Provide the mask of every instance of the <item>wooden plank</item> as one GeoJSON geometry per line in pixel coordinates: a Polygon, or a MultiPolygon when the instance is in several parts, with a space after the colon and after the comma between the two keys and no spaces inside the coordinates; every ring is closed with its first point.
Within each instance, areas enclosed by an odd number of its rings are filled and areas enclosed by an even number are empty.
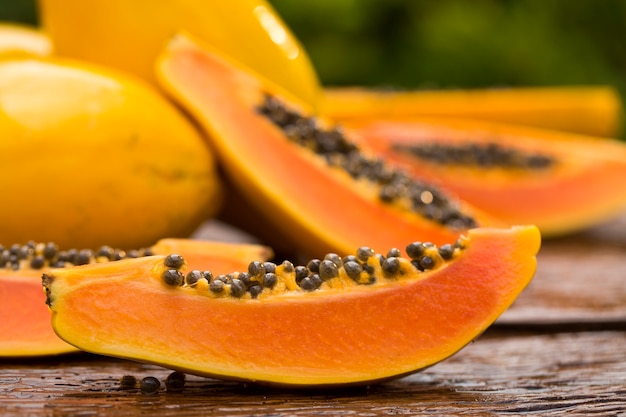
{"type": "Polygon", "coordinates": [[[295,391],[267,388],[190,376],[184,390],[179,393],[168,393],[163,389],[156,395],[144,395],[137,391],[120,391],[119,378],[128,373],[140,378],[154,376],[164,380],[171,371],[162,368],[83,354],[47,360],[0,363],[0,414],[4,416],[18,415],[39,416],[113,415],[118,416],[158,413],[164,416],[227,416],[260,415],[278,417],[286,416],[353,415],[363,416],[436,414],[441,415],[470,414],[480,416],[532,414],[546,416],[576,415],[625,416],[626,404],[626,332],[621,331],[512,335],[491,331],[453,357],[418,374],[374,386],[348,389],[308,390],[295,391]]]}
{"type": "Polygon", "coordinates": [[[617,325],[626,324],[626,214],[603,226],[594,228],[579,234],[558,239],[544,241],[538,257],[538,269],[535,277],[529,286],[510,309],[499,319],[498,324],[601,323],[617,325]]]}

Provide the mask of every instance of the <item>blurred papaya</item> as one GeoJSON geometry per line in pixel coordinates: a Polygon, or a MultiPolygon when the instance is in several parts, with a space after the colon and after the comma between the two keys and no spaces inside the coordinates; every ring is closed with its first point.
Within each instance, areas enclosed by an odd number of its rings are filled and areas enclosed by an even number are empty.
{"type": "Polygon", "coordinates": [[[52,46],[50,39],[36,27],[23,24],[8,22],[0,22],[0,58],[7,58],[27,55],[40,56],[46,56],[51,54],[52,46]]]}
{"type": "Polygon", "coordinates": [[[88,64],[51,58],[23,58],[0,60],[0,185],[5,201],[0,207],[0,242],[53,241],[60,245],[91,248],[106,244],[126,249],[146,246],[161,238],[187,236],[219,208],[221,192],[214,158],[198,130],[180,111],[149,84],[123,73],[88,64]]]}
{"type": "Polygon", "coordinates": [[[86,2],[82,0],[38,0],[40,22],[53,41],[55,53],[60,56],[77,58],[126,70],[154,82],[153,68],[155,59],[168,39],[178,30],[184,30],[235,58],[307,102],[314,103],[318,101],[319,89],[317,75],[305,50],[266,0],[233,0],[219,2],[200,0],[94,0],[86,2]]]}
{"type": "Polygon", "coordinates": [[[517,124],[578,133],[594,136],[616,137],[620,134],[623,114],[622,102],[617,91],[609,86],[581,86],[561,87],[546,87],[442,90],[414,90],[398,91],[369,89],[361,87],[338,87],[325,89],[321,109],[324,114],[338,122],[372,119],[380,119],[406,121],[421,117],[449,117],[482,120],[517,124]]]}

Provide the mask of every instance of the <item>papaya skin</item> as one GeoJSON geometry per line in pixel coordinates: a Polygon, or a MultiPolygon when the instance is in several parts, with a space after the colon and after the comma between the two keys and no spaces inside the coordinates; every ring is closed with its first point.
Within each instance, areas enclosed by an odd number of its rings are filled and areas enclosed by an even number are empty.
{"type": "Polygon", "coordinates": [[[394,91],[377,90],[355,87],[328,87],[324,91],[320,112],[330,118],[339,122],[353,122],[381,119],[400,121],[432,117],[446,117],[462,119],[471,119],[521,125],[603,137],[618,137],[621,133],[624,113],[622,102],[618,93],[614,88],[607,86],[556,86],[552,87],[526,87],[491,89],[394,91]]]}
{"type": "Polygon", "coordinates": [[[505,229],[471,229],[468,234],[465,249],[454,259],[431,271],[406,274],[401,280],[371,285],[323,288],[311,292],[289,291],[252,299],[214,298],[207,291],[188,287],[169,287],[162,282],[163,257],[147,258],[59,270],[43,279],[51,310],[54,329],[62,338],[86,351],[161,365],[193,374],[267,384],[295,386],[310,386],[371,384],[421,370],[449,357],[477,337],[507,309],[532,278],[536,267],[535,257],[540,245],[539,230],[531,225],[505,229]]]}
{"type": "MultiPolygon", "coordinates": [[[[17,271],[0,269],[0,342],[0,358],[49,356],[74,352],[78,349],[60,339],[54,332],[50,323],[50,313],[45,304],[45,295],[41,287],[41,273],[50,273],[50,267],[43,270],[25,267],[17,271]]],[[[225,273],[238,269],[246,268],[251,259],[265,260],[271,258],[273,253],[270,247],[254,244],[234,244],[215,241],[207,241],[166,238],[149,247],[153,253],[163,255],[173,253],[183,254],[190,268],[210,267],[216,273],[225,273]]]]}
{"type": "MultiPolygon", "coordinates": [[[[397,205],[383,203],[371,184],[354,181],[347,172],[339,168],[330,168],[324,159],[289,141],[283,131],[259,112],[258,108],[264,101],[266,93],[279,97],[304,114],[310,114],[310,107],[251,71],[184,34],[173,39],[157,64],[158,72],[163,88],[192,115],[206,131],[234,190],[242,195],[246,204],[242,211],[250,210],[250,216],[260,213],[255,222],[268,230],[274,230],[290,239],[286,244],[312,257],[327,252],[347,253],[357,246],[366,245],[380,251],[392,246],[394,242],[411,240],[413,236],[426,236],[435,243],[454,241],[462,230],[450,228],[397,205]]],[[[472,213],[480,225],[497,224],[493,219],[459,201],[458,206],[467,213],[472,213]]]]}
{"type": "Polygon", "coordinates": [[[0,170],[0,190],[12,200],[0,208],[0,242],[52,241],[63,247],[97,247],[106,244],[125,249],[147,246],[163,237],[186,237],[204,221],[218,211],[221,198],[221,188],[214,158],[201,133],[177,108],[151,86],[136,78],[108,69],[78,62],[56,59],[22,59],[0,61],[0,170]]]}
{"type": "Polygon", "coordinates": [[[155,83],[154,62],[162,47],[177,30],[185,30],[252,67],[304,100],[315,104],[319,101],[320,87],[315,70],[305,50],[267,0],[235,0],[220,2],[201,0],[98,0],[87,2],[79,0],[38,0],[41,24],[54,43],[55,55],[80,59],[122,69],[155,83]]]}
{"type": "Polygon", "coordinates": [[[401,167],[416,176],[436,183],[473,205],[509,224],[536,224],[545,238],[570,234],[606,222],[626,210],[626,193],[622,184],[626,176],[626,145],[618,140],[492,122],[447,118],[421,118],[410,122],[390,121],[346,122],[345,128],[353,132],[355,140],[362,146],[380,154],[393,165],[401,167]],[[433,143],[443,145],[496,144],[528,154],[544,155],[553,159],[553,164],[541,169],[511,169],[503,167],[440,164],[415,156],[406,147],[433,143]]]}
{"type": "Polygon", "coordinates": [[[51,55],[52,51],[52,44],[50,40],[42,31],[35,27],[23,24],[4,22],[0,22],[0,59],[6,59],[27,56],[40,56],[42,57],[51,55]]]}

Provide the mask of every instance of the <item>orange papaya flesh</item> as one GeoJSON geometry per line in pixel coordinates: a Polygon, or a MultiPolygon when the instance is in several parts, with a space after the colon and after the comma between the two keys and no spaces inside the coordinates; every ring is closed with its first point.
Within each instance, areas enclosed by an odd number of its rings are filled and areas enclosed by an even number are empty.
{"type": "Polygon", "coordinates": [[[58,338],[50,325],[50,314],[44,303],[45,297],[41,287],[41,273],[56,269],[89,263],[101,263],[131,257],[158,254],[182,253],[191,267],[206,266],[218,273],[245,267],[251,259],[269,259],[272,255],[271,249],[265,246],[253,244],[234,244],[219,242],[168,238],[159,241],[149,248],[136,251],[126,251],[103,247],[99,250],[59,251],[55,245],[32,244],[12,246],[0,252],[0,332],[0,357],[27,357],[62,354],[77,351],[75,347],[58,338]],[[13,257],[17,252],[22,255],[13,257]]]}
{"type": "Polygon", "coordinates": [[[385,121],[347,122],[345,128],[353,133],[354,140],[364,147],[383,156],[387,162],[427,181],[432,181],[473,205],[510,224],[536,224],[545,238],[575,232],[608,220],[626,210],[626,193],[622,184],[626,178],[626,144],[617,140],[504,124],[456,119],[423,118],[412,122],[385,121]]]}
{"type": "Polygon", "coordinates": [[[401,376],[423,369],[449,357],[478,336],[504,312],[531,280],[536,267],[536,254],[540,245],[539,230],[533,226],[518,226],[506,229],[481,228],[471,230],[451,246],[414,243],[406,246],[407,258],[393,248],[384,256],[362,246],[350,258],[329,254],[316,266],[295,266],[288,261],[268,269],[266,263],[252,262],[247,271],[185,283],[181,277],[193,274],[166,256],[141,258],[54,271],[44,276],[43,281],[55,331],[65,340],[86,351],[160,365],[192,374],[266,384],[305,386],[368,384],[401,376]],[[239,281],[265,281],[269,275],[274,281],[255,294],[248,293],[239,281]],[[427,256],[438,260],[428,269],[417,266],[427,256]],[[314,275],[325,277],[317,287],[309,287],[314,275]]]}
{"type": "Polygon", "coordinates": [[[470,227],[495,224],[495,220],[427,184],[420,184],[401,172],[391,171],[374,156],[361,153],[340,130],[325,125],[323,120],[301,115],[312,115],[310,108],[279,88],[205,45],[201,46],[186,35],[178,35],[169,45],[160,58],[157,71],[162,85],[207,131],[229,180],[251,208],[262,214],[257,222],[290,237],[289,245],[309,255],[318,256],[325,252],[349,253],[354,246],[367,245],[379,251],[399,241],[409,241],[415,235],[427,236],[433,243],[443,243],[453,240],[470,227]],[[392,185],[398,193],[392,198],[384,197],[383,184],[392,185]],[[297,125],[286,127],[283,117],[297,125]],[[305,133],[292,132],[300,125],[305,133]],[[331,150],[324,149],[329,142],[331,150]]]}
{"type": "Polygon", "coordinates": [[[464,118],[523,125],[551,129],[595,136],[615,137],[621,134],[623,118],[623,107],[619,94],[614,88],[607,86],[558,86],[553,87],[539,87],[483,89],[395,91],[370,89],[355,87],[325,88],[320,111],[328,117],[339,122],[359,120],[378,119],[400,120],[409,121],[413,118],[428,117],[441,117],[464,118]]]}

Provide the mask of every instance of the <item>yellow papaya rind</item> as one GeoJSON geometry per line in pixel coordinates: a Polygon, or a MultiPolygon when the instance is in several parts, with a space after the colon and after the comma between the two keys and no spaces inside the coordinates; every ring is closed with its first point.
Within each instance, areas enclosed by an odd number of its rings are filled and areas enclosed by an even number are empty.
{"type": "Polygon", "coordinates": [[[513,124],[564,131],[602,137],[617,137],[622,133],[624,112],[623,105],[619,93],[611,86],[554,86],[552,87],[527,87],[480,89],[446,90],[390,91],[368,89],[356,87],[325,88],[320,111],[331,119],[341,122],[369,121],[377,119],[382,120],[409,121],[426,117],[438,117],[463,118],[513,124]]]}
{"type": "Polygon", "coordinates": [[[4,22],[0,22],[0,59],[12,59],[22,57],[35,56],[44,57],[52,54],[52,44],[49,38],[41,30],[36,27],[23,24],[4,22]]]}
{"type": "Polygon", "coordinates": [[[93,0],[88,3],[72,0],[40,0],[39,5],[39,19],[55,46],[55,54],[101,64],[133,73],[151,82],[155,83],[154,62],[163,46],[176,31],[185,30],[222,51],[245,63],[313,106],[318,104],[320,93],[319,80],[307,52],[270,3],[265,0],[210,2],[203,0],[191,0],[183,1],[163,0],[149,3],[121,0],[93,0]],[[137,24],[142,21],[142,31],[137,31],[137,24]]]}
{"type": "Polygon", "coordinates": [[[11,203],[0,207],[0,217],[7,220],[0,224],[0,242],[53,241],[63,247],[96,247],[107,244],[126,249],[146,246],[165,236],[185,237],[219,210],[221,188],[215,160],[202,135],[183,113],[151,86],[133,77],[108,69],[79,62],[49,58],[0,61],[0,92],[4,100],[0,113],[0,152],[2,156],[0,188],[11,197],[11,203]]]}
{"type": "Polygon", "coordinates": [[[473,229],[469,231],[463,250],[452,260],[430,271],[409,273],[401,280],[378,285],[323,288],[312,291],[286,291],[260,298],[213,297],[197,288],[170,286],[163,282],[164,256],[81,267],[56,272],[44,278],[54,329],[60,337],[86,351],[160,365],[193,374],[274,385],[311,386],[368,384],[418,371],[447,358],[476,338],[506,310],[531,280],[536,268],[536,255],[540,245],[539,230],[533,226],[521,226],[508,229],[473,229]]]}

